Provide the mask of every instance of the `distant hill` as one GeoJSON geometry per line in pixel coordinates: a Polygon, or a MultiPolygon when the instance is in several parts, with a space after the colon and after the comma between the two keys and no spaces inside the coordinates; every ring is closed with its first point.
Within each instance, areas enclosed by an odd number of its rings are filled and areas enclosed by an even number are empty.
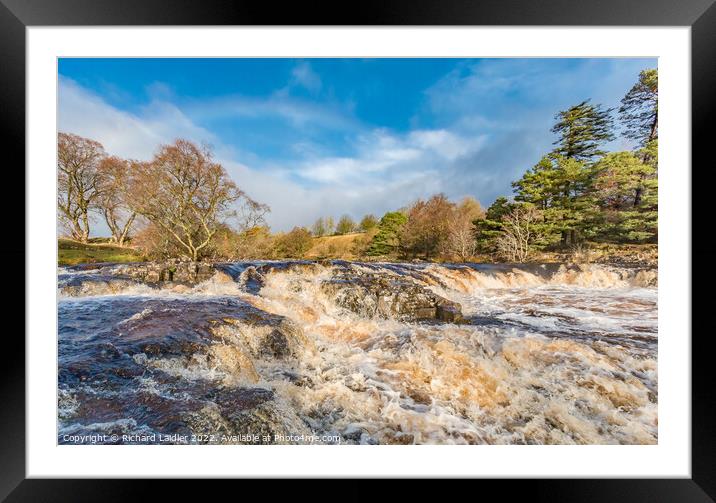
{"type": "Polygon", "coordinates": [[[353,260],[359,258],[372,237],[372,233],[361,232],[342,235],[318,237],[313,238],[313,245],[309,251],[305,254],[305,259],[320,259],[324,258],[353,260]]]}

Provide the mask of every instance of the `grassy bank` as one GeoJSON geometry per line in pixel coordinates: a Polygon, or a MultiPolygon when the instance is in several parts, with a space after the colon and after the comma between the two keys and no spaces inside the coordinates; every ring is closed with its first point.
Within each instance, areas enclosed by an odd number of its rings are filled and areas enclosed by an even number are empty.
{"type": "MultiPolygon", "coordinates": [[[[590,243],[565,250],[541,251],[533,252],[530,262],[557,263],[597,263],[629,266],[656,267],[658,263],[658,244],[626,244],[590,243]]],[[[310,260],[323,259],[363,260],[391,260],[400,262],[406,259],[395,257],[367,257],[362,254],[371,238],[365,233],[354,233],[352,234],[314,238],[312,246],[303,257],[310,260]]],[[[470,260],[471,262],[486,263],[502,262],[499,258],[489,254],[478,254],[470,260]]],[[[434,258],[435,263],[445,261],[439,258],[434,258]]]]}
{"type": "Polygon", "coordinates": [[[370,236],[366,233],[352,233],[350,234],[319,237],[313,238],[313,242],[311,247],[305,254],[305,259],[335,259],[354,260],[359,259],[362,251],[370,240],[370,236]]]}
{"type": "Polygon", "coordinates": [[[101,240],[94,240],[92,242],[85,244],[69,239],[60,238],[58,241],[58,265],[62,266],[73,265],[84,263],[109,262],[127,262],[144,261],[145,259],[141,254],[132,248],[116,246],[101,240]]]}
{"type": "MultiPolygon", "coordinates": [[[[562,251],[549,251],[535,252],[529,261],[547,263],[597,263],[627,266],[656,267],[658,263],[658,246],[654,244],[641,244],[637,245],[596,243],[588,243],[580,247],[562,251]]],[[[108,262],[135,262],[148,260],[141,253],[130,247],[121,247],[111,244],[106,239],[94,238],[87,244],[61,238],[58,242],[58,265],[64,266],[85,263],[108,262]]],[[[368,257],[363,254],[371,237],[368,233],[353,233],[344,235],[329,236],[313,238],[311,248],[301,257],[310,260],[332,259],[353,260],[387,260],[399,262],[407,260],[399,257],[368,257]]],[[[488,263],[501,262],[498,258],[488,255],[479,255],[472,258],[470,262],[488,263]]],[[[434,259],[435,263],[445,260],[434,259]]]]}
{"type": "MultiPolygon", "coordinates": [[[[658,263],[658,244],[623,244],[601,243],[584,243],[583,245],[566,250],[542,251],[533,252],[530,262],[587,263],[609,264],[626,266],[630,265],[646,267],[656,267],[658,263]]],[[[366,257],[363,252],[371,237],[364,233],[355,233],[338,236],[326,236],[318,238],[313,238],[313,244],[303,257],[310,260],[331,259],[354,260],[392,260],[398,262],[406,260],[398,257],[366,257]]],[[[485,254],[478,254],[469,261],[485,263],[502,262],[499,257],[485,254]]],[[[435,262],[444,262],[436,257],[435,262]]]]}
{"type": "Polygon", "coordinates": [[[576,247],[569,251],[536,252],[532,260],[536,262],[561,262],[584,263],[596,263],[623,266],[658,267],[658,244],[623,244],[601,243],[586,243],[585,245],[576,247]]]}

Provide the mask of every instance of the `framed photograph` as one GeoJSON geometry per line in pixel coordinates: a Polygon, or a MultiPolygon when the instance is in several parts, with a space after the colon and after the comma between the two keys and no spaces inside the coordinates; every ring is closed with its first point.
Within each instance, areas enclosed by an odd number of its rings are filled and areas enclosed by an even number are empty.
{"type": "Polygon", "coordinates": [[[635,1],[474,4],[420,2],[365,5],[349,20],[330,9],[299,6],[276,10],[243,2],[180,3],[170,13],[161,2],[114,4],[109,2],[0,0],[3,128],[15,170],[4,205],[9,216],[25,203],[25,229],[16,217],[7,235],[26,235],[26,248],[4,252],[10,264],[25,263],[25,338],[5,336],[14,349],[6,354],[0,489],[8,501],[107,497],[129,499],[140,492],[126,478],[537,478],[554,500],[712,501],[716,493],[713,396],[709,385],[707,331],[692,330],[701,297],[692,294],[692,231],[704,236],[708,183],[692,184],[692,165],[707,164],[705,127],[715,107],[716,8],[710,0],[645,4],[635,1]]]}

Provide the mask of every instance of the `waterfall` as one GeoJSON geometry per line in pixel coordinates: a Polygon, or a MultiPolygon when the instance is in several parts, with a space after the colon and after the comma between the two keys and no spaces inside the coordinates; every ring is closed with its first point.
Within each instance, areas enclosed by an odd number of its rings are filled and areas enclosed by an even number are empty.
{"type": "Polygon", "coordinates": [[[657,274],[655,270],[560,264],[526,265],[259,261],[216,265],[213,276],[193,283],[163,282],[148,284],[117,265],[90,271],[59,271],[60,440],[104,432],[140,433],[146,444],[146,434],[185,433],[167,438],[180,443],[240,443],[260,431],[275,443],[292,443],[435,444],[602,444],[606,443],[649,444],[657,442],[657,274]]]}

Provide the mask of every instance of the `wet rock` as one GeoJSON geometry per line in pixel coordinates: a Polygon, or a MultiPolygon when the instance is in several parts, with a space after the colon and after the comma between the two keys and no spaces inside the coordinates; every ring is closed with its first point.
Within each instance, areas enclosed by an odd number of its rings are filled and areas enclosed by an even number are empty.
{"type": "Polygon", "coordinates": [[[234,319],[228,318],[223,320],[224,324],[213,328],[214,337],[224,340],[229,340],[233,343],[247,349],[255,358],[268,358],[283,359],[296,356],[308,343],[307,339],[300,326],[288,319],[279,317],[248,319],[234,319]]]}
{"type": "Polygon", "coordinates": [[[273,444],[300,443],[291,437],[311,434],[292,409],[280,409],[272,391],[261,388],[238,388],[238,389],[217,392],[216,402],[223,417],[232,435],[238,436],[236,443],[273,444]],[[252,436],[250,441],[243,440],[241,436],[252,436]]]}
{"type": "Polygon", "coordinates": [[[299,374],[295,372],[289,371],[282,371],[280,375],[296,386],[309,388],[313,387],[313,382],[311,378],[307,376],[299,374]]]}
{"type": "Polygon", "coordinates": [[[109,295],[115,294],[142,283],[134,279],[100,275],[102,276],[92,276],[88,275],[69,279],[59,286],[60,294],[64,296],[77,297],[86,296],[109,295]]]}
{"type": "Polygon", "coordinates": [[[330,295],[336,304],[357,314],[370,318],[396,319],[402,321],[436,320],[454,323],[464,322],[460,305],[443,298],[406,277],[388,277],[384,274],[359,272],[350,270],[339,273],[332,279],[323,283],[321,287],[325,294],[330,295]]]}
{"type": "Polygon", "coordinates": [[[250,358],[238,347],[234,345],[216,344],[211,346],[207,354],[207,359],[210,366],[214,366],[220,370],[228,374],[225,383],[230,384],[237,380],[243,380],[256,383],[259,377],[250,358]]]}
{"type": "Polygon", "coordinates": [[[308,341],[301,327],[291,320],[284,318],[279,322],[278,326],[273,329],[269,337],[263,343],[265,350],[274,356],[279,358],[289,356],[296,356],[302,348],[305,347],[308,341]]]}
{"type": "Polygon", "coordinates": [[[221,413],[219,406],[215,403],[211,402],[198,411],[194,411],[183,414],[182,418],[187,427],[196,435],[197,442],[202,444],[215,443],[222,443],[221,438],[222,435],[230,435],[232,431],[230,424],[221,413]]]}
{"type": "Polygon", "coordinates": [[[382,444],[383,443],[391,445],[411,445],[415,443],[414,435],[401,432],[391,432],[393,431],[385,433],[382,444]]]}
{"type": "Polygon", "coordinates": [[[111,272],[116,275],[125,276],[149,284],[155,284],[168,282],[175,283],[182,283],[192,285],[212,278],[217,271],[211,263],[201,262],[189,262],[171,261],[124,264],[111,268],[111,272]]]}
{"type": "Polygon", "coordinates": [[[262,340],[262,353],[279,358],[283,358],[290,355],[291,353],[288,340],[285,334],[278,329],[274,329],[262,340]]]}
{"type": "Polygon", "coordinates": [[[249,267],[241,274],[240,281],[243,287],[250,293],[257,294],[261,289],[265,283],[265,279],[264,275],[259,272],[254,266],[249,267]]]}
{"type": "Polygon", "coordinates": [[[125,367],[119,367],[112,369],[115,374],[119,377],[127,379],[136,377],[140,376],[144,373],[144,369],[136,366],[127,366],[125,367]]]}
{"type": "Polygon", "coordinates": [[[360,442],[362,436],[364,432],[363,429],[358,426],[354,425],[350,425],[340,434],[344,439],[356,442],[360,442]]]}
{"type": "Polygon", "coordinates": [[[414,388],[406,390],[407,397],[408,395],[415,403],[424,405],[428,405],[432,404],[432,397],[425,391],[414,388]]]}
{"type": "Polygon", "coordinates": [[[98,353],[98,357],[102,360],[107,361],[111,361],[116,359],[120,357],[121,353],[114,344],[108,342],[106,343],[101,343],[97,345],[98,353]]]}
{"type": "Polygon", "coordinates": [[[442,300],[438,302],[436,310],[436,318],[442,321],[452,323],[465,323],[466,321],[462,314],[461,307],[459,304],[448,300],[442,300]]]}
{"type": "Polygon", "coordinates": [[[156,356],[163,354],[163,347],[159,344],[151,343],[153,344],[147,344],[142,347],[142,352],[147,355],[156,356]]]}

